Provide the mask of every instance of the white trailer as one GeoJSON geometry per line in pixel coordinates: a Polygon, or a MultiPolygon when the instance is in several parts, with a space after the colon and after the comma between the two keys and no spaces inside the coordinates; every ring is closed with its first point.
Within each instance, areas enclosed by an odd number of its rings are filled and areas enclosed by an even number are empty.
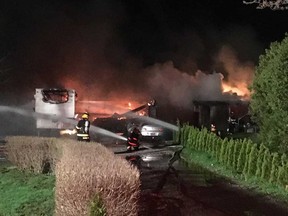
{"type": "Polygon", "coordinates": [[[37,129],[66,129],[72,126],[68,124],[60,121],[55,116],[59,116],[62,118],[71,118],[71,119],[75,117],[75,110],[76,94],[75,90],[71,89],[53,88],[37,88],[34,96],[35,100],[35,112],[40,114],[44,114],[51,115],[51,119],[45,119],[37,118],[36,125],[37,129]],[[55,118],[52,118],[54,114],[55,118]]]}

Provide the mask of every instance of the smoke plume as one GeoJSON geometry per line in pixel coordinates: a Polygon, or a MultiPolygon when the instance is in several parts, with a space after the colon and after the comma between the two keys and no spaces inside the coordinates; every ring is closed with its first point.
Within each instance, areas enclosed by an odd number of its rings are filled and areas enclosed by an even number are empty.
{"type": "Polygon", "coordinates": [[[198,69],[195,74],[191,75],[186,72],[176,68],[172,61],[161,64],[157,64],[147,69],[151,74],[149,81],[148,79],[151,94],[163,101],[163,100],[167,100],[172,104],[182,107],[189,107],[194,100],[219,101],[225,101],[241,99],[249,97],[249,92],[248,87],[253,78],[254,68],[254,64],[250,62],[241,63],[237,58],[237,56],[231,47],[223,46],[220,50],[215,59],[215,65],[222,64],[224,73],[220,73],[223,71],[215,71],[212,73],[206,73],[198,69]],[[223,74],[227,74],[225,78],[223,74]]]}
{"type": "MultiPolygon", "coordinates": [[[[5,83],[0,80],[0,99],[16,103],[25,98],[24,103],[33,100],[34,88],[50,88],[59,87],[76,89],[79,100],[114,100],[121,99],[146,101],[154,97],[184,106],[188,106],[192,100],[225,100],[235,97],[234,93],[238,89],[246,89],[244,94],[248,94],[247,88],[253,77],[254,65],[246,59],[254,59],[259,53],[260,47],[257,43],[254,29],[246,26],[238,28],[220,24],[224,28],[220,31],[217,24],[209,24],[211,19],[201,12],[208,11],[199,4],[195,10],[201,19],[194,20],[189,16],[194,13],[190,12],[177,16],[176,10],[165,9],[160,1],[139,5],[135,3],[92,1],[85,2],[45,1],[28,0],[24,1],[16,0],[18,4],[5,3],[3,17],[8,26],[3,26],[6,37],[2,37],[0,43],[11,45],[12,54],[8,57],[12,70],[5,74],[5,83]],[[175,23],[169,19],[170,14],[178,18],[182,15],[186,17],[187,25],[180,25],[182,18],[175,23]],[[222,82],[230,86],[231,94],[222,94],[222,82]],[[205,24],[199,25],[198,20],[205,24]],[[204,10],[198,13],[198,9],[204,10]]],[[[215,10],[209,9],[211,13],[215,10]]]]}

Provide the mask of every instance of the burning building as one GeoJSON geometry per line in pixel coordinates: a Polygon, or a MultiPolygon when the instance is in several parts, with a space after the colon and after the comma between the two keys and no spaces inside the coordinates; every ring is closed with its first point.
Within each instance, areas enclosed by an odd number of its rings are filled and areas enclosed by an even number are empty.
{"type": "MultiPolygon", "coordinates": [[[[140,120],[137,119],[137,116],[149,116],[155,118],[157,118],[156,104],[155,100],[153,100],[149,102],[141,105],[133,109],[126,110],[126,112],[119,113],[115,113],[107,117],[101,117],[95,118],[92,124],[96,126],[101,127],[113,132],[126,134],[128,125],[133,123],[140,124],[140,120]]],[[[131,109],[131,104],[130,107],[131,109]]]]}
{"type": "MultiPolygon", "coordinates": [[[[198,128],[206,127],[210,131],[212,126],[223,135],[230,130],[231,133],[231,124],[239,124],[238,120],[244,116],[248,114],[249,101],[239,100],[221,100],[193,100],[192,105],[188,107],[181,107],[169,104],[162,104],[160,103],[157,107],[157,117],[161,120],[174,124],[178,121],[183,124],[184,123],[188,123],[198,128]]],[[[237,126],[233,125],[233,131],[237,131],[237,126]]]]}
{"type": "Polygon", "coordinates": [[[253,78],[254,66],[248,62],[242,62],[238,61],[236,54],[226,47],[222,49],[216,58],[218,63],[222,66],[223,74],[215,71],[210,73],[199,70],[192,72],[181,71],[180,69],[174,66],[173,62],[169,62],[162,64],[158,64],[149,69],[154,73],[149,82],[153,93],[157,93],[159,104],[157,108],[158,116],[161,120],[167,121],[175,124],[178,119],[182,123],[188,123],[200,128],[205,127],[211,130],[211,124],[215,126],[218,130],[225,131],[229,128],[229,122],[237,120],[248,113],[250,94],[248,87],[253,78]]]}
{"type": "Polygon", "coordinates": [[[196,119],[194,121],[194,125],[197,127],[205,127],[211,130],[216,130],[221,132],[221,134],[226,134],[226,132],[232,133],[237,131],[237,125],[239,124],[238,120],[242,117],[248,114],[249,103],[246,101],[236,100],[238,101],[194,101],[193,105],[196,119]]]}

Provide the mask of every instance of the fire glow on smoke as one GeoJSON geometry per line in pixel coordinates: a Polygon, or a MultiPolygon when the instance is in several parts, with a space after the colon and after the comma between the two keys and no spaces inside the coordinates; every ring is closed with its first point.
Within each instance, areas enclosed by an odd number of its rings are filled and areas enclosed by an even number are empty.
{"type": "Polygon", "coordinates": [[[149,81],[149,85],[152,93],[156,94],[160,98],[164,100],[168,100],[172,103],[184,107],[188,107],[191,105],[191,101],[196,100],[210,100],[225,101],[241,99],[242,100],[249,100],[250,94],[248,87],[252,83],[254,72],[254,65],[250,62],[240,62],[234,52],[230,48],[224,47],[219,53],[215,61],[219,64],[222,65],[223,71],[214,71],[213,73],[209,73],[198,70],[192,74],[192,72],[188,73],[179,69],[174,66],[173,62],[168,62],[161,64],[156,64],[148,69],[152,75],[149,81]]]}
{"type": "Polygon", "coordinates": [[[222,81],[222,85],[223,93],[237,94],[240,97],[244,99],[249,99],[250,97],[250,93],[247,87],[246,83],[240,83],[236,86],[232,86],[228,84],[230,83],[226,83],[222,81]]]}
{"type": "Polygon", "coordinates": [[[177,104],[182,107],[190,107],[193,100],[203,100],[226,101],[238,99],[248,99],[249,97],[248,83],[246,80],[236,79],[232,81],[228,79],[224,81],[224,76],[220,73],[215,72],[211,74],[206,74],[201,71],[197,71],[195,75],[190,75],[181,71],[174,67],[172,63],[165,63],[167,64],[158,65],[153,68],[155,76],[152,79],[151,77],[150,84],[152,90],[157,93],[157,97],[161,98],[163,100],[170,100],[168,101],[174,104],[177,104]]]}
{"type": "Polygon", "coordinates": [[[236,55],[234,51],[230,48],[226,46],[223,46],[218,55],[217,58],[218,61],[223,64],[224,68],[227,72],[228,74],[225,80],[223,78],[222,81],[222,85],[223,93],[229,93],[236,94],[242,98],[242,99],[249,100],[250,98],[250,92],[248,88],[248,87],[252,82],[255,68],[253,63],[249,62],[242,63],[238,60],[236,55]]]}
{"type": "MultiPolygon", "coordinates": [[[[223,46],[216,55],[210,68],[218,68],[213,71],[202,71],[199,69],[195,71],[184,71],[175,66],[173,62],[169,61],[162,63],[157,63],[152,66],[144,68],[137,68],[131,69],[133,73],[133,80],[122,82],[120,81],[115,85],[109,88],[109,94],[104,93],[109,83],[103,82],[99,85],[94,84],[92,85],[83,84],[81,80],[73,79],[63,79],[64,85],[77,90],[79,97],[77,108],[79,113],[85,111],[110,115],[114,113],[122,113],[142,105],[153,98],[160,101],[178,105],[182,107],[190,107],[193,100],[211,100],[226,101],[238,99],[245,100],[249,100],[250,94],[248,87],[252,82],[254,74],[254,64],[248,61],[244,62],[239,60],[235,51],[230,46],[223,46]],[[112,106],[107,106],[107,101],[113,102],[112,106]]],[[[111,80],[117,80],[117,77],[111,76],[111,80]]]]}

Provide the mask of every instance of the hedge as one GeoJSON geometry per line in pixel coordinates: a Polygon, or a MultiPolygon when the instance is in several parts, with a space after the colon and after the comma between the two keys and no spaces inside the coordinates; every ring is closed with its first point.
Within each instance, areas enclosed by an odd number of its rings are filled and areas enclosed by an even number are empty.
{"type": "Polygon", "coordinates": [[[253,143],[250,139],[236,140],[230,139],[229,141],[227,138],[223,139],[210,132],[205,128],[200,129],[187,125],[183,125],[176,136],[182,137],[181,142],[187,152],[192,151],[200,151],[208,153],[220,163],[229,169],[231,169],[235,172],[242,174],[245,179],[253,177],[278,185],[287,189],[288,185],[288,163],[286,154],[272,153],[265,146],[265,144],[259,144],[253,143]]]}
{"type": "Polygon", "coordinates": [[[139,171],[126,160],[118,156],[100,144],[92,142],[88,143],[84,143],[69,139],[32,137],[18,136],[20,137],[6,137],[6,141],[7,159],[21,170],[26,170],[38,173],[45,173],[49,172],[56,175],[55,195],[55,215],[61,215],[69,216],[75,215],[79,216],[90,215],[98,215],[133,216],[138,214],[138,200],[140,192],[140,176],[139,171]]]}

